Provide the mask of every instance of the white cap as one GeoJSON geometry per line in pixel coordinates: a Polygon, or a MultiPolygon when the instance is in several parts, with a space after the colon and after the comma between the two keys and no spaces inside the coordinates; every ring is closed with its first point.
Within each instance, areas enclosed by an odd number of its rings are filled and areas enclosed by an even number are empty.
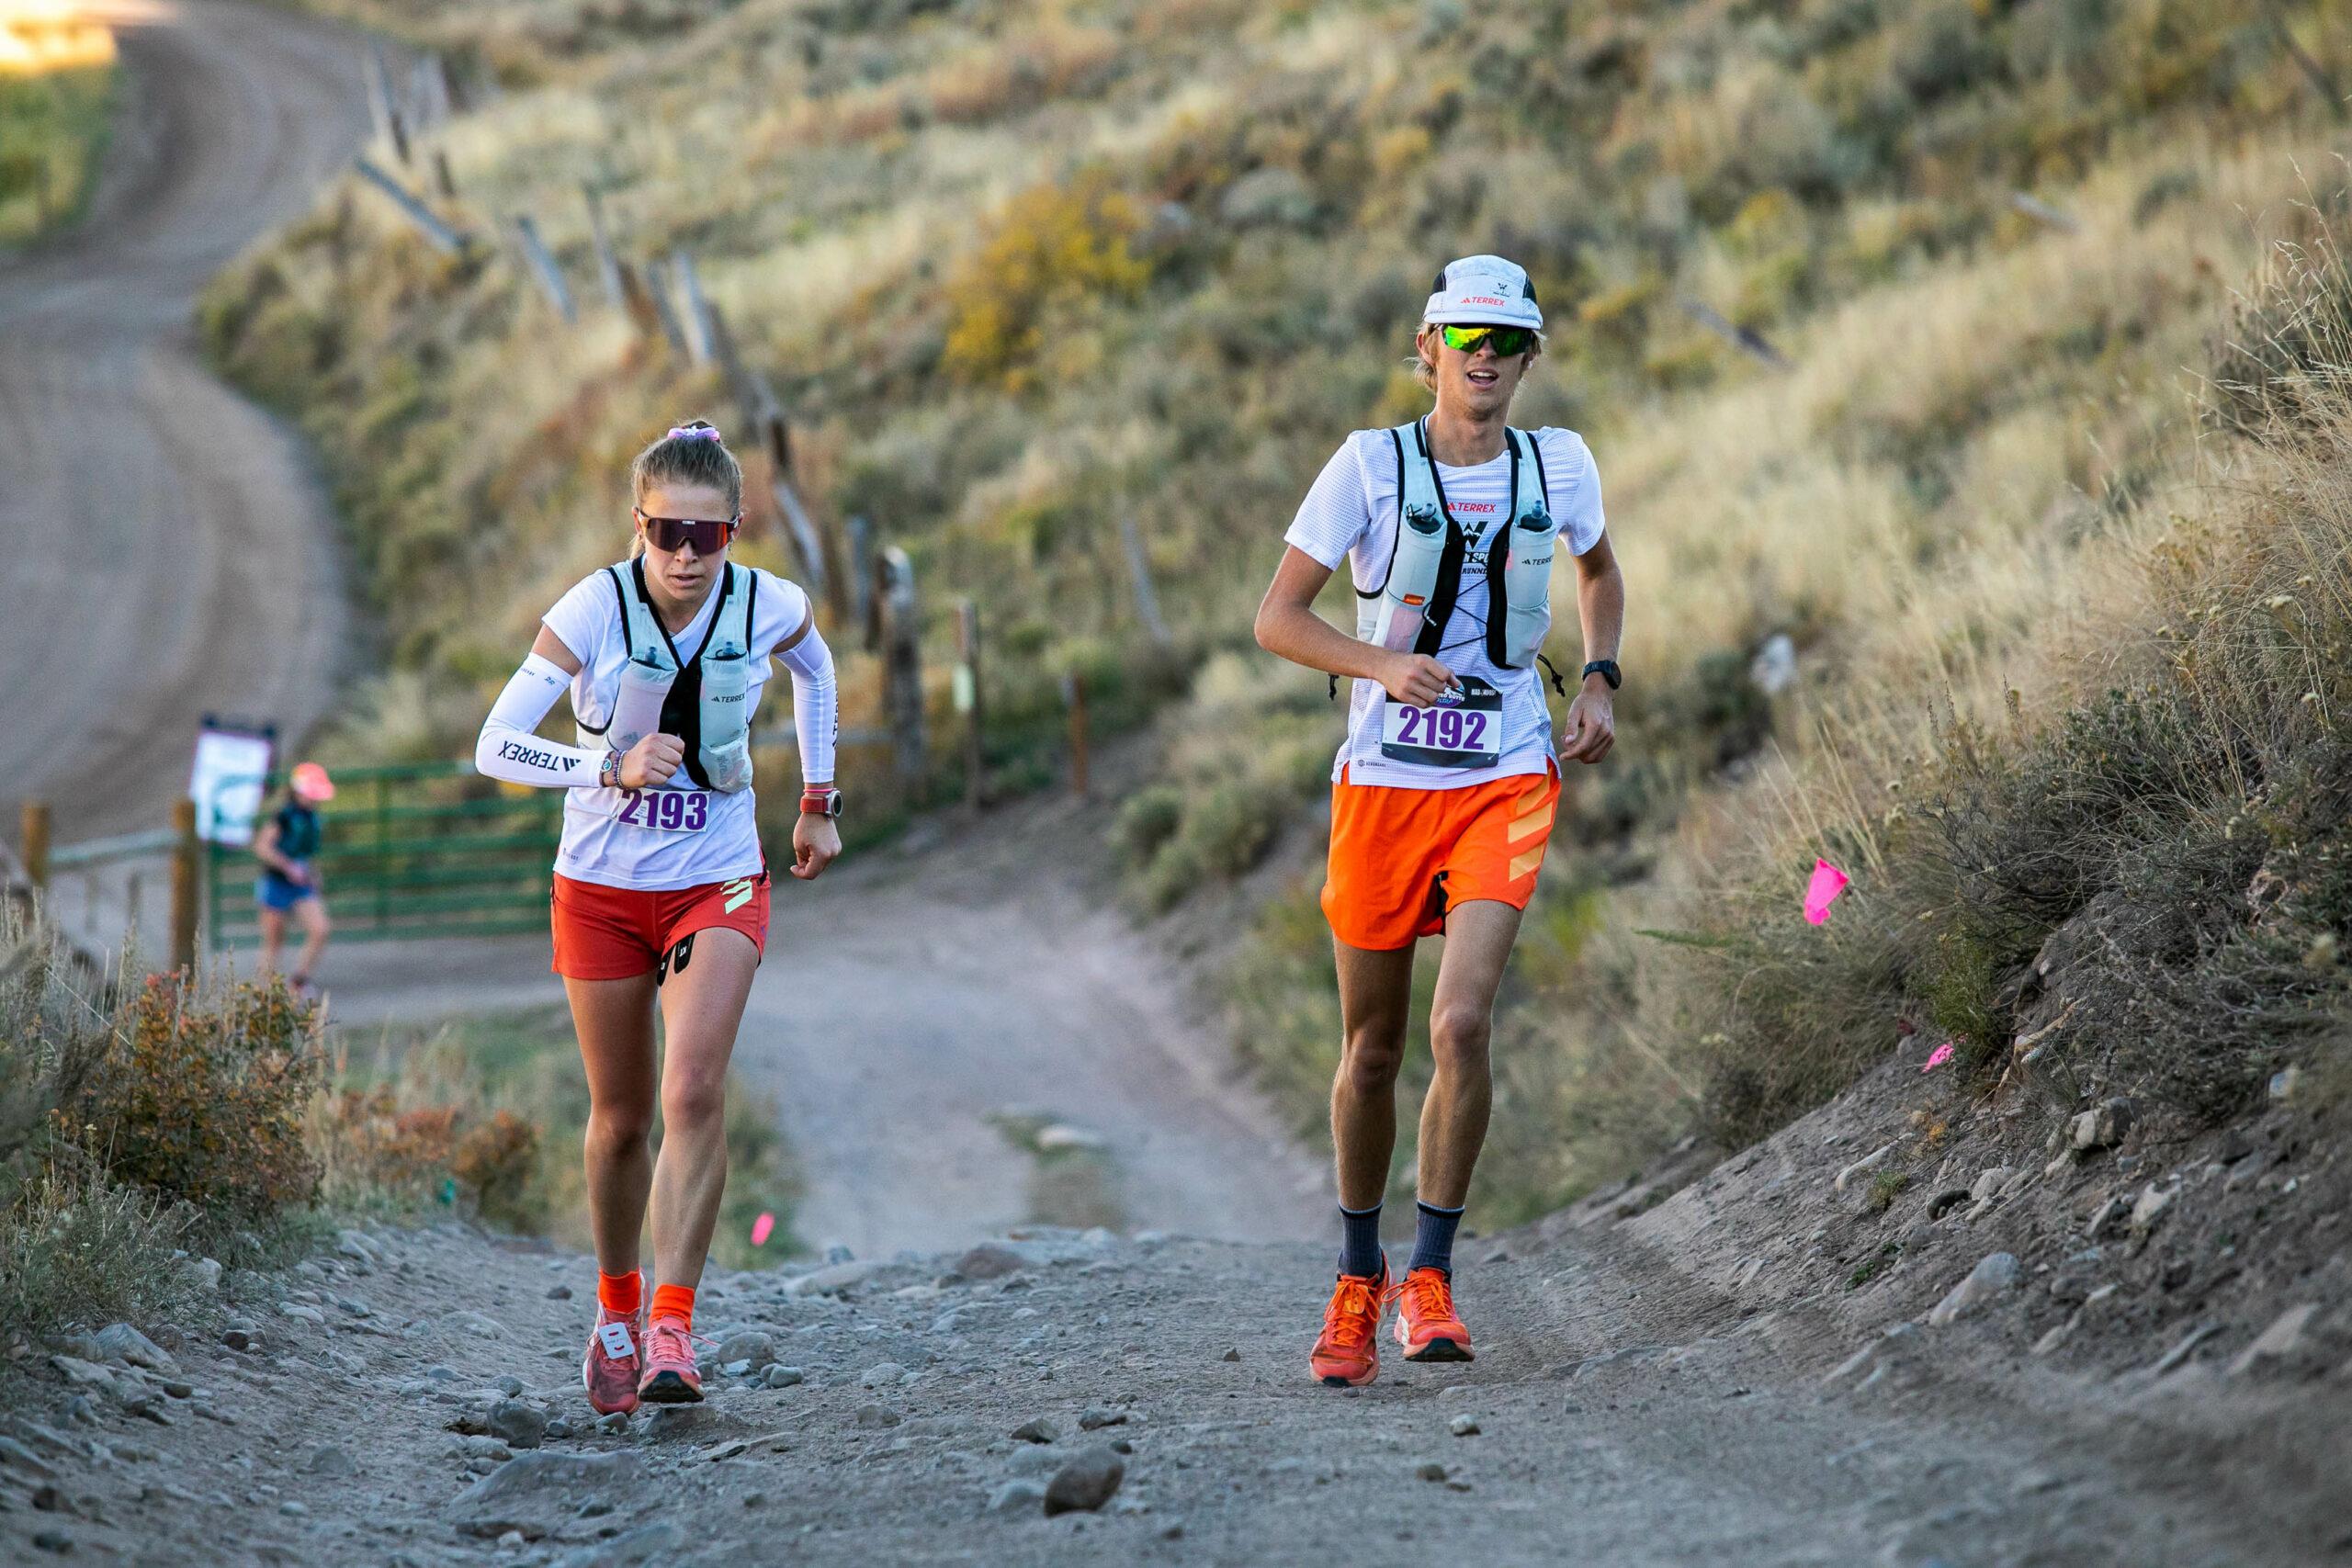
{"type": "Polygon", "coordinates": [[[1498,255],[1476,254],[1451,262],[1438,276],[1423,314],[1423,324],[1496,324],[1542,329],[1543,319],[1532,281],[1521,266],[1498,255]]]}

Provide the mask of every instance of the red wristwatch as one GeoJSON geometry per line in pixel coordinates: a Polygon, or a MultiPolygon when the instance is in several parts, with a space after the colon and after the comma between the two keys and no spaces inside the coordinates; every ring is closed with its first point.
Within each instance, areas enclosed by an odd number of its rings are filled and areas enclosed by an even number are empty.
{"type": "Polygon", "coordinates": [[[800,812],[805,815],[817,815],[831,818],[838,818],[842,813],[842,793],[838,788],[828,785],[804,787],[800,799],[800,812]]]}

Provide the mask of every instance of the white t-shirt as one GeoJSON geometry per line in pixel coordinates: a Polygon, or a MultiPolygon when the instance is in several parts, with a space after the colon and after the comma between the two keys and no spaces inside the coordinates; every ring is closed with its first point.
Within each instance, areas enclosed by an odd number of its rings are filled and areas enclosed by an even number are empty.
{"type": "MultiPolygon", "coordinates": [[[[554,869],[571,879],[639,890],[672,890],[756,874],[763,868],[752,788],[729,793],[698,790],[683,766],[664,791],[635,792],[598,787],[567,789],[564,827],[554,869]],[[685,792],[675,812],[650,797],[668,791],[685,792]]],[[[599,570],[572,587],[542,619],[582,663],[571,691],[574,714],[589,726],[606,724],[629,651],[622,610],[610,572],[599,570]]],[[[798,585],[755,568],[757,585],[749,636],[751,661],[745,711],[747,725],[756,712],[775,647],[808,621],[810,599],[798,585]]],[[[715,586],[693,622],[671,637],[681,660],[693,660],[708,633],[719,597],[715,586]]]]}
{"type": "MultiPolygon", "coordinates": [[[[1546,771],[1555,751],[1540,667],[1517,670],[1498,666],[1487,656],[1485,628],[1490,596],[1482,548],[1466,553],[1457,601],[1436,657],[1454,673],[1479,676],[1501,694],[1504,738],[1496,764],[1476,768],[1430,767],[1389,760],[1381,751],[1385,689],[1367,678],[1352,682],[1348,737],[1338,753],[1331,776],[1355,784],[1444,789],[1546,771]]],[[[1355,589],[1369,592],[1384,581],[1393,556],[1398,520],[1397,456],[1386,429],[1352,432],[1318,476],[1285,535],[1285,541],[1330,570],[1350,556],[1355,589]]],[[[1548,505],[1569,553],[1579,557],[1598,544],[1605,528],[1600,479],[1586,442],[1574,431],[1546,426],[1537,432],[1548,505]]],[[[1509,523],[1512,508],[1510,456],[1508,448],[1494,459],[1471,467],[1437,466],[1447,506],[1459,524],[1509,523]]],[[[1575,600],[1553,592],[1555,625],[1575,621],[1575,600]]],[[[1412,442],[1406,442],[1406,461],[1422,461],[1412,442]]]]}

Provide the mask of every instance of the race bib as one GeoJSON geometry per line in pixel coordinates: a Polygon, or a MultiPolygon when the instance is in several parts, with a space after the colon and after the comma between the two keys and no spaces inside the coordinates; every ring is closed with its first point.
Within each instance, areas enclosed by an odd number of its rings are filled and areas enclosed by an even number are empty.
{"type": "Polygon", "coordinates": [[[703,830],[709,819],[709,792],[698,790],[653,789],[620,791],[620,805],[613,815],[619,824],[653,831],[693,832],[703,830]]]}
{"type": "Polygon", "coordinates": [[[1461,695],[1424,708],[1385,699],[1381,753],[1389,760],[1421,766],[1453,768],[1489,767],[1498,761],[1503,738],[1500,692],[1475,675],[1458,677],[1461,695]]]}

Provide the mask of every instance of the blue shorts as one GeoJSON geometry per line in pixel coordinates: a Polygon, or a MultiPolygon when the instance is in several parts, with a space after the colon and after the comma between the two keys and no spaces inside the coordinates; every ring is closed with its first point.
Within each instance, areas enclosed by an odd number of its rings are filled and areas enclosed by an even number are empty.
{"type": "Polygon", "coordinates": [[[318,897],[315,887],[295,884],[273,873],[265,873],[255,883],[255,899],[262,908],[281,913],[290,910],[303,900],[318,897]]]}

